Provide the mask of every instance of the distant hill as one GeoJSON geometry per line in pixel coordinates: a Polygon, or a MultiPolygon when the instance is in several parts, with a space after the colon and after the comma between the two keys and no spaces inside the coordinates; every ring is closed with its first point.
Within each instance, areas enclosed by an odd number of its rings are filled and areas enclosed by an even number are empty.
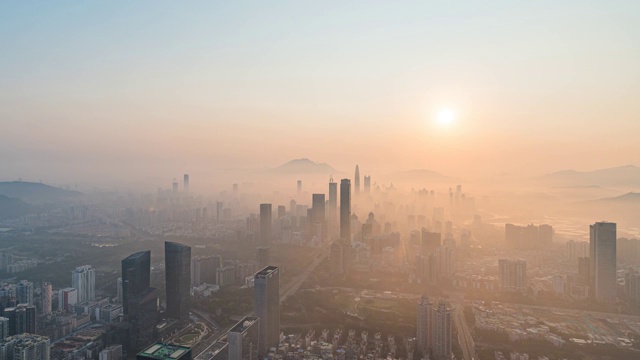
{"type": "Polygon", "coordinates": [[[270,172],[280,174],[336,174],[341,172],[332,167],[328,164],[324,163],[315,162],[306,158],[292,160],[278,167],[271,170],[270,172]]]}
{"type": "Polygon", "coordinates": [[[455,180],[454,178],[446,176],[437,172],[431,170],[423,169],[411,169],[413,170],[402,171],[396,172],[389,175],[387,177],[395,182],[418,182],[422,183],[427,182],[442,182],[455,180]]]}
{"type": "Polygon", "coordinates": [[[32,206],[19,199],[11,198],[0,194],[0,220],[14,219],[32,212],[35,210],[32,206]]]}
{"type": "Polygon", "coordinates": [[[0,182],[0,194],[10,198],[16,198],[32,204],[50,203],[75,198],[83,195],[81,192],[67,190],[40,183],[17,181],[11,182],[0,182]]]}
{"type": "Polygon", "coordinates": [[[558,185],[569,186],[613,186],[636,187],[640,188],[640,167],[633,165],[624,166],[588,171],[565,170],[556,172],[542,176],[540,180],[558,185]]]}
{"type": "Polygon", "coordinates": [[[599,202],[618,203],[622,204],[635,205],[640,205],[640,193],[631,192],[615,197],[605,198],[597,200],[595,201],[599,202]]]}

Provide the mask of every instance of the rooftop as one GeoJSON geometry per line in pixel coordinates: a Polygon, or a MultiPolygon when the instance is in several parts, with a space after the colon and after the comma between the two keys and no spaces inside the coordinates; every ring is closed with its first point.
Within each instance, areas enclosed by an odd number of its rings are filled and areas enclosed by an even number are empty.
{"type": "Polygon", "coordinates": [[[147,358],[162,360],[173,360],[180,359],[184,355],[190,351],[191,349],[187,347],[177,345],[162,343],[156,343],[143,351],[139,355],[143,356],[147,358]]]}

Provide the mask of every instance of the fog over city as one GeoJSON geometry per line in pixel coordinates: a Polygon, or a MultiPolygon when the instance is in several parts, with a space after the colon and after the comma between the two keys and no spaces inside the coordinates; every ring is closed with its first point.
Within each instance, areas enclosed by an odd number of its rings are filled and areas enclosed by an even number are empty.
{"type": "Polygon", "coordinates": [[[385,360],[505,360],[640,359],[640,6],[639,2],[544,1],[533,2],[417,1],[377,2],[224,1],[6,2],[0,8],[0,360],[385,360]]]}

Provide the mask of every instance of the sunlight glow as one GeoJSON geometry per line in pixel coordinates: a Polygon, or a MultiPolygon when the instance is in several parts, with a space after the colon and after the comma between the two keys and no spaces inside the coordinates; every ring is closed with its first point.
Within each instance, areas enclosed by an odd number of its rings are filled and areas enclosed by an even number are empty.
{"type": "Polygon", "coordinates": [[[448,127],[452,125],[454,123],[455,119],[455,114],[451,109],[445,108],[439,111],[437,115],[436,120],[437,124],[443,127],[448,127]]]}

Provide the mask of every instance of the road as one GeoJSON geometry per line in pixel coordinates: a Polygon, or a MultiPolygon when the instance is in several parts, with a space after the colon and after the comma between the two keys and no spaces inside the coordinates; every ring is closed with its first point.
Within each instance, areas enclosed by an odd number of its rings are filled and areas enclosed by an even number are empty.
{"type": "Polygon", "coordinates": [[[466,321],[464,317],[462,306],[461,304],[457,304],[453,310],[453,320],[454,320],[458,335],[458,341],[462,349],[463,355],[464,360],[473,360],[477,358],[475,352],[475,347],[474,342],[467,325],[466,321]]]}

